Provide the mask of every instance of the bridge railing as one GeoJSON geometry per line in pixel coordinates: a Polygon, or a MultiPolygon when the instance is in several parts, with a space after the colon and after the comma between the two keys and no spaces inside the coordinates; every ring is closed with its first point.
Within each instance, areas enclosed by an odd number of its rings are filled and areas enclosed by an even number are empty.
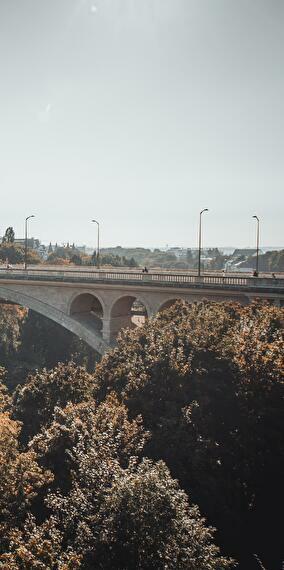
{"type": "Polygon", "coordinates": [[[48,281],[97,282],[126,282],[131,284],[152,285],[179,286],[184,287],[188,285],[199,287],[237,287],[256,287],[258,288],[267,287],[275,289],[284,288],[284,279],[282,278],[241,276],[208,274],[200,276],[190,274],[157,272],[144,273],[136,271],[94,270],[70,269],[30,268],[26,270],[19,268],[0,268],[0,279],[6,279],[48,281]]]}

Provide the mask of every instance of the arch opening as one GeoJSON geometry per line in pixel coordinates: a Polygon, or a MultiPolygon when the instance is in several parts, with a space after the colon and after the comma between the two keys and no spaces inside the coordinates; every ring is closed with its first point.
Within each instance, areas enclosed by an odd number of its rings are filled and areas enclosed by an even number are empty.
{"type": "Polygon", "coordinates": [[[130,328],[132,329],[143,326],[148,318],[148,312],[146,306],[140,299],[133,296],[126,296],[117,300],[114,304],[111,310],[110,327],[110,337],[112,341],[115,339],[119,331],[124,328],[130,328]]]}
{"type": "Polygon", "coordinates": [[[70,308],[70,316],[71,316],[81,323],[95,330],[101,334],[103,326],[103,308],[101,303],[98,298],[93,295],[89,293],[85,293],[77,295],[73,301],[70,308]]]}
{"type": "Polygon", "coordinates": [[[6,287],[1,284],[0,287],[0,298],[3,303],[12,303],[31,310],[44,316],[59,324],[86,342],[86,343],[100,354],[104,354],[109,347],[109,343],[103,339],[101,333],[93,327],[85,326],[85,322],[80,322],[80,318],[77,318],[76,315],[70,315],[70,311],[66,313],[42,300],[33,297],[25,292],[20,292],[11,288],[11,286],[6,287]]]}

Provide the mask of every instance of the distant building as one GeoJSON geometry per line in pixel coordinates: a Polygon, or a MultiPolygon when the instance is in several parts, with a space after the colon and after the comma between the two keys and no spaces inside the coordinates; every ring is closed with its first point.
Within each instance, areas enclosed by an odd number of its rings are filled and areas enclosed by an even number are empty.
{"type": "Polygon", "coordinates": [[[86,247],[85,245],[77,246],[76,244],[75,249],[78,250],[80,253],[85,254],[86,254],[86,247]]]}
{"type": "MultiPolygon", "coordinates": [[[[241,256],[250,257],[256,255],[256,249],[250,248],[246,248],[248,249],[235,249],[232,255],[232,257],[236,258],[241,256]]],[[[260,253],[262,253],[261,251],[260,253]]]]}
{"type": "Polygon", "coordinates": [[[201,256],[201,263],[203,266],[204,267],[209,267],[213,259],[212,257],[201,256]]]}
{"type": "MultiPolygon", "coordinates": [[[[27,239],[27,246],[29,250],[32,250],[36,252],[42,259],[46,259],[48,254],[47,253],[47,249],[45,245],[40,243],[40,240],[33,237],[27,239]]],[[[25,238],[16,238],[13,243],[16,245],[20,246],[25,249],[25,238]]]]}
{"type": "Polygon", "coordinates": [[[187,249],[180,247],[172,247],[167,249],[167,252],[170,253],[174,254],[177,258],[181,258],[186,257],[187,251],[187,249]]]}
{"type": "Polygon", "coordinates": [[[45,245],[41,244],[40,244],[38,248],[34,249],[43,260],[46,260],[48,256],[48,250],[45,245]]]}
{"type": "MultiPolygon", "coordinates": [[[[27,245],[29,249],[36,249],[36,245],[38,241],[38,245],[40,244],[39,240],[36,240],[36,239],[32,237],[27,239],[27,245]]],[[[25,247],[25,238],[15,238],[14,242],[13,243],[20,246],[25,247]]]]}

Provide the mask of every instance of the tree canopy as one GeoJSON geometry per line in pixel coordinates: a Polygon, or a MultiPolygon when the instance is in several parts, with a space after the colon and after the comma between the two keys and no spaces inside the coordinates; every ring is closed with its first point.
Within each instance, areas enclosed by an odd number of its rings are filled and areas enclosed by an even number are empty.
{"type": "MultiPolygon", "coordinates": [[[[244,307],[234,303],[210,303],[205,301],[188,305],[182,302],[163,312],[139,329],[122,331],[116,347],[108,352],[92,373],[72,363],[56,365],[55,369],[34,371],[11,396],[2,384],[6,382],[5,371],[0,367],[0,480],[0,567],[18,570],[35,568],[66,569],[159,569],[220,570],[233,567],[232,557],[238,561],[240,570],[259,569],[260,561],[267,570],[280,569],[282,556],[282,471],[284,455],[283,428],[283,378],[284,371],[283,309],[261,302],[244,307]],[[221,547],[221,555],[214,541],[221,547]]],[[[45,358],[42,346],[50,336],[56,337],[55,329],[46,336],[36,321],[31,321],[25,336],[21,335],[22,350],[38,346],[45,358]]],[[[1,336],[2,352],[8,362],[18,353],[15,315],[9,315],[5,327],[15,329],[1,336]]],[[[22,330],[28,320],[25,315],[19,326],[22,330]]]]}
{"type": "Polygon", "coordinates": [[[283,310],[267,304],[254,304],[244,308],[235,304],[217,304],[206,302],[189,305],[179,302],[176,306],[149,322],[140,330],[122,332],[117,348],[106,355],[97,368],[95,376],[98,386],[98,398],[103,400],[110,391],[115,391],[133,415],[142,414],[146,429],[150,430],[152,437],[146,448],[146,454],[154,459],[163,459],[202,511],[219,530],[218,536],[227,551],[251,565],[253,552],[261,553],[265,560],[280,560],[281,543],[279,535],[282,506],[278,498],[282,496],[282,465],[284,460],[283,423],[283,373],[284,367],[283,310]]]}

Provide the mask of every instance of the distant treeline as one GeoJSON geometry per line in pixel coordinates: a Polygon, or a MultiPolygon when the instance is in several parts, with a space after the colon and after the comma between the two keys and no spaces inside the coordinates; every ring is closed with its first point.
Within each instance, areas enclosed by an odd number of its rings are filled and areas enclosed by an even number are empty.
{"type": "MultiPolygon", "coordinates": [[[[101,249],[99,259],[95,250],[92,255],[88,255],[76,248],[75,244],[62,246],[56,244],[52,246],[50,242],[47,258],[43,260],[36,250],[29,248],[27,260],[29,264],[36,264],[43,263],[51,265],[67,265],[72,264],[80,266],[104,266],[136,268],[141,267],[182,270],[197,269],[198,265],[197,249],[188,249],[179,257],[173,250],[163,251],[159,249],[152,250],[145,248],[125,248],[120,246],[101,249]]],[[[255,268],[256,260],[255,255],[249,255],[247,250],[237,250],[231,255],[225,255],[217,248],[210,248],[203,251],[202,262],[202,267],[210,270],[221,270],[232,263],[231,267],[246,268],[250,269],[255,268]]],[[[15,243],[13,228],[7,228],[3,241],[0,245],[0,262],[14,264],[24,263],[25,253],[23,245],[15,243]]],[[[284,271],[284,250],[279,251],[270,251],[259,256],[259,271],[277,272],[284,271]]]]}

